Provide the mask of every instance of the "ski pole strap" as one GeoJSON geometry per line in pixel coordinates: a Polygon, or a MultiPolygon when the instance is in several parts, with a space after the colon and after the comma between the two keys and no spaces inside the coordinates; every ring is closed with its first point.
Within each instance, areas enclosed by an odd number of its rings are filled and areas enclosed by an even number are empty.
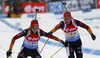
{"type": "Polygon", "coordinates": [[[61,50],[64,46],[62,47],[57,51],[49,58],[51,58],[61,50]]]}

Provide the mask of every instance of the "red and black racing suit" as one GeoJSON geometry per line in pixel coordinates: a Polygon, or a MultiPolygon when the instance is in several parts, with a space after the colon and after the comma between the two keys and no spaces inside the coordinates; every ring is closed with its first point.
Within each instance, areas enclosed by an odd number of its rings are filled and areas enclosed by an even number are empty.
{"type": "Polygon", "coordinates": [[[69,58],[75,58],[74,53],[75,52],[76,53],[76,57],[79,58],[83,58],[82,48],[82,44],[79,33],[78,32],[78,26],[79,26],[86,29],[91,35],[92,33],[92,32],[89,26],[88,26],[80,21],[75,19],[71,19],[70,24],[67,25],[67,23],[66,25],[64,21],[62,21],[53,28],[50,32],[52,32],[53,33],[59,29],[62,29],[65,34],[65,41],[71,45],[67,48],[65,49],[67,49],[68,57],[69,58]]]}
{"type": "Polygon", "coordinates": [[[38,41],[39,41],[41,36],[44,36],[50,38],[59,42],[60,42],[62,41],[58,38],[52,35],[47,34],[47,33],[40,29],[38,29],[38,32],[34,33],[33,33],[31,29],[25,29],[25,30],[14,36],[13,39],[15,39],[15,40],[20,38],[20,37],[24,36],[25,38],[23,42],[22,47],[20,53],[19,53],[17,58],[28,58],[26,57],[31,56],[33,58],[42,58],[40,55],[38,48],[38,41]]]}

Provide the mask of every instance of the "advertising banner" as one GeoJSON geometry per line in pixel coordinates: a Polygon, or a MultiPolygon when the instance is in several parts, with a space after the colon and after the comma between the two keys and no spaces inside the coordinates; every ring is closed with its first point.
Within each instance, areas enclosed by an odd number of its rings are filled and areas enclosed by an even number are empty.
{"type": "Polygon", "coordinates": [[[60,12],[65,11],[65,9],[63,5],[62,6],[61,2],[52,2],[50,3],[49,4],[49,12],[60,12]]]}
{"type": "Polygon", "coordinates": [[[83,10],[93,9],[96,8],[96,1],[94,0],[78,0],[80,9],[83,10]]]}
{"type": "Polygon", "coordinates": [[[35,11],[35,9],[39,9],[40,14],[41,13],[45,13],[46,11],[46,3],[23,3],[22,8],[24,13],[34,13],[35,11]]]}
{"type": "Polygon", "coordinates": [[[0,6],[0,14],[3,14],[3,3],[1,1],[0,6]]]}
{"type": "Polygon", "coordinates": [[[4,14],[7,14],[9,10],[9,6],[4,3],[4,14]]]}
{"type": "Polygon", "coordinates": [[[97,0],[97,7],[100,8],[100,0],[97,0]]]}
{"type": "MultiPolygon", "coordinates": [[[[24,3],[23,2],[22,7],[23,12],[21,13],[35,13],[35,9],[39,9],[39,13],[45,13],[46,11],[46,3],[24,3]]],[[[5,4],[4,5],[4,13],[7,14],[9,10],[9,6],[5,4]]]]}
{"type": "MultiPolygon", "coordinates": [[[[61,12],[65,11],[65,9],[64,5],[60,2],[53,2],[49,3],[49,12],[61,12]]],[[[74,10],[79,10],[78,3],[76,0],[74,1],[65,1],[67,4],[67,10],[73,11],[74,10]]]]}

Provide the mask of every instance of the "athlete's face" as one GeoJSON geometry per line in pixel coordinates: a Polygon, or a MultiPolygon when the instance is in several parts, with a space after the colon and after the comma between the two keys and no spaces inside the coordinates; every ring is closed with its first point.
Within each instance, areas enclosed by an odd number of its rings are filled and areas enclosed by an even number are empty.
{"type": "Polygon", "coordinates": [[[34,34],[35,33],[38,31],[39,27],[37,26],[31,28],[34,34]]]}
{"type": "Polygon", "coordinates": [[[71,20],[71,17],[64,17],[64,20],[66,24],[69,24],[71,20]]]}

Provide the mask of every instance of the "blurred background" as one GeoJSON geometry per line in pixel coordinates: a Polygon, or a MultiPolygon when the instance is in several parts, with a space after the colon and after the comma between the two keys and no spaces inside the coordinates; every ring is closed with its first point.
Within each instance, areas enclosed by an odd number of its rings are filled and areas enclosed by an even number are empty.
{"type": "MultiPolygon", "coordinates": [[[[83,58],[100,58],[100,38],[99,40],[100,36],[100,0],[4,0],[0,0],[0,58],[6,58],[6,53],[9,48],[9,46],[13,36],[14,36],[18,33],[29,27],[30,25],[31,20],[35,18],[35,9],[39,9],[39,12],[37,14],[37,19],[39,22],[39,27],[46,32],[48,32],[61,21],[63,20],[63,12],[65,12],[65,8],[64,5],[62,5],[61,1],[66,2],[67,4],[67,10],[71,12],[72,16],[72,17],[85,23],[90,26],[93,32],[96,36],[97,39],[94,41],[92,40],[90,35],[86,30],[79,27],[79,31],[83,44],[83,54],[84,52],[83,58]]],[[[42,53],[41,54],[43,58],[50,58],[50,56],[63,46],[59,43],[53,40],[49,39],[49,40],[42,53]]],[[[24,39],[23,37],[20,39],[16,40],[16,44],[15,42],[13,50],[12,58],[16,58],[18,54],[20,51],[21,46],[24,39]]],[[[58,52],[53,58],[65,58],[67,57],[66,50],[64,47],[63,49],[58,52]]],[[[59,30],[52,35],[54,35],[63,40],[65,40],[65,38],[64,34],[62,30],[59,30]]],[[[39,42],[39,49],[40,51],[48,38],[42,36],[39,42]]]]}
{"type": "Polygon", "coordinates": [[[20,15],[25,14],[31,14],[35,12],[35,9],[39,9],[40,10],[39,13],[48,13],[46,12],[59,13],[66,11],[65,10],[64,6],[61,4],[61,1],[63,1],[67,2],[67,7],[68,11],[75,11],[84,10],[88,10],[100,8],[100,0],[86,0],[88,1],[84,0],[0,0],[0,17],[13,17],[11,18],[15,17],[18,18],[19,17],[23,17],[20,15]]]}

